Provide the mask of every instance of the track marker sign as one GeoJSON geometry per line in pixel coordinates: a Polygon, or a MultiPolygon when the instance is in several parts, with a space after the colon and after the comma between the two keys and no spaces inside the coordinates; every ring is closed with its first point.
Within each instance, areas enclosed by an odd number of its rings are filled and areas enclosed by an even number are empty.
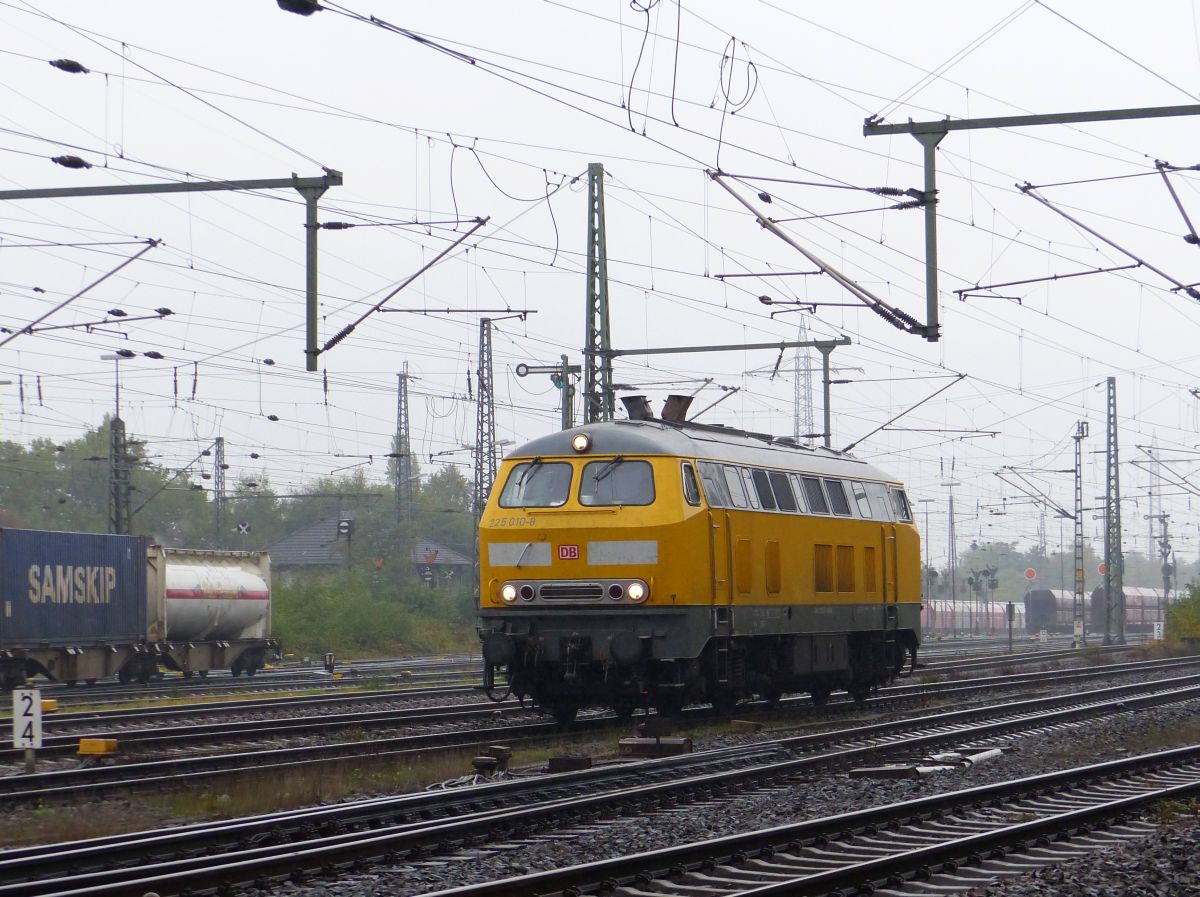
{"type": "Polygon", "coordinates": [[[12,715],[13,727],[12,739],[14,748],[23,749],[40,749],[42,745],[42,708],[39,689],[16,689],[12,692],[13,700],[13,711],[12,715]]]}

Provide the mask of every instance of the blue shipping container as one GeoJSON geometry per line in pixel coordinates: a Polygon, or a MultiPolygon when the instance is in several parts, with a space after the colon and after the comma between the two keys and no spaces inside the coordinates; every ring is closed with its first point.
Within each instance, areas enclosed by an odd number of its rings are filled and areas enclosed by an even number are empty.
{"type": "Polygon", "coordinates": [[[40,645],[136,644],[144,640],[147,624],[147,540],[141,537],[10,529],[0,531],[0,648],[40,645]]]}

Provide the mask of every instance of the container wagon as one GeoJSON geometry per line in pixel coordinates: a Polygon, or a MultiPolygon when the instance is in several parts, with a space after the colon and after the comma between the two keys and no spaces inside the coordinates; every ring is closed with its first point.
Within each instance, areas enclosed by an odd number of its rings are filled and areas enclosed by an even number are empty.
{"type": "Polygon", "coordinates": [[[36,675],[73,684],[115,676],[121,681],[148,681],[162,667],[189,675],[221,669],[253,675],[278,645],[271,635],[270,565],[268,554],[260,552],[200,551],[163,548],[142,537],[5,529],[0,534],[0,682],[7,690],[36,675]]]}

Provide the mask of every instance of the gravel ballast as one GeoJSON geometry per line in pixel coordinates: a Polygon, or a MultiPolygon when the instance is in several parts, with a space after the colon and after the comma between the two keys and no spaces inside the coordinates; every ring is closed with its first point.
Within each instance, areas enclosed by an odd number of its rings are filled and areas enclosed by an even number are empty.
{"type": "MultiPolygon", "coordinates": [[[[553,832],[553,837],[512,838],[503,849],[477,848],[460,854],[370,870],[328,881],[276,886],[269,893],[314,897],[404,897],[723,836],[1072,767],[1135,753],[1145,753],[1200,741],[1199,701],[1096,720],[1035,735],[987,740],[986,744],[1010,748],[1001,758],[970,768],[912,780],[852,779],[845,775],[818,777],[785,786],[758,789],[731,800],[686,805],[637,817],[621,818],[553,832]]],[[[1171,874],[1162,881],[1196,883],[1196,829],[1173,829],[1075,863],[1065,863],[1041,872],[1062,878],[1041,880],[1029,875],[981,893],[1006,897],[1053,894],[1105,897],[1200,893],[1200,886],[1155,891],[1156,873],[1130,874],[1144,864],[1171,874]],[[1179,859],[1190,865],[1188,871],[1177,868],[1179,859]]]]}

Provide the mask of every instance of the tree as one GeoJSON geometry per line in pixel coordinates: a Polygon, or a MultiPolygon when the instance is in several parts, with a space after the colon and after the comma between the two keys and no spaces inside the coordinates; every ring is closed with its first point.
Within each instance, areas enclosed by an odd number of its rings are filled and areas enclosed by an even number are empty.
{"type": "Polygon", "coordinates": [[[1166,618],[1165,633],[1168,640],[1193,639],[1200,638],[1200,586],[1191,583],[1186,589],[1186,596],[1168,606],[1166,618]]]}
{"type": "MultiPolygon", "coordinates": [[[[109,485],[110,421],[107,417],[101,426],[61,445],[45,439],[34,440],[28,448],[9,442],[0,443],[0,503],[5,526],[84,532],[106,532],[108,528],[109,485]]],[[[130,484],[133,534],[148,535],[167,545],[205,545],[210,519],[203,495],[194,490],[189,474],[162,468],[147,457],[145,443],[130,438],[131,471],[130,484]]]]}
{"type": "Polygon", "coordinates": [[[471,552],[473,544],[472,485],[457,466],[446,465],[440,467],[421,488],[417,500],[415,523],[415,536],[444,544],[465,554],[471,552]]]}

